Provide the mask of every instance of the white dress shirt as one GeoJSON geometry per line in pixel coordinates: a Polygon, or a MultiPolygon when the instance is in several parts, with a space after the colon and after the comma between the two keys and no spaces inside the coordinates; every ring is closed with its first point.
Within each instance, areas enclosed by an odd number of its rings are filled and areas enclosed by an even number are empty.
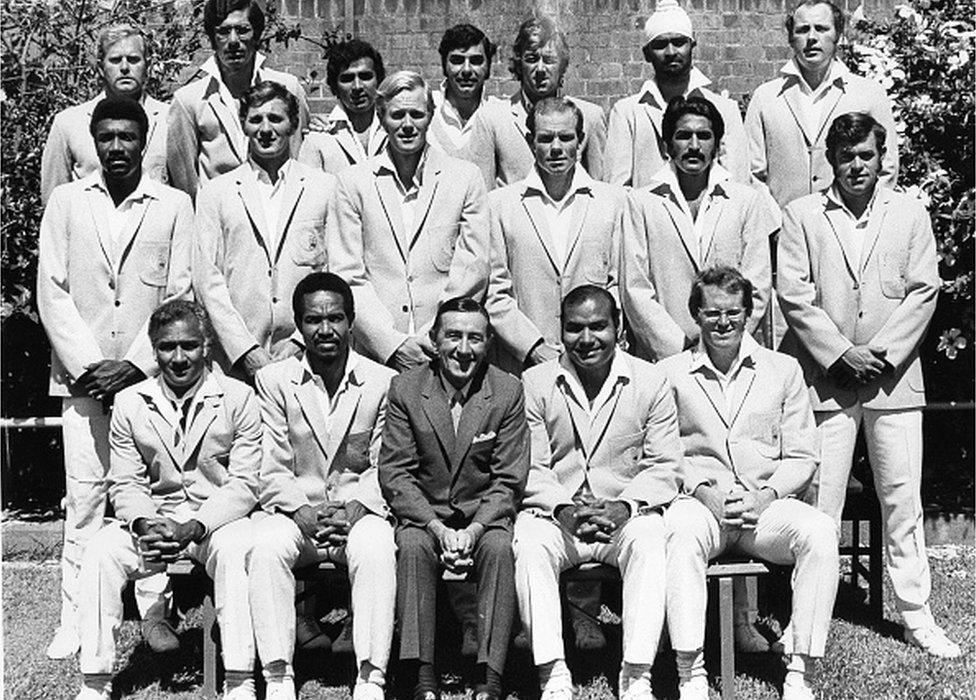
{"type": "Polygon", "coordinates": [[[537,196],[542,201],[548,227],[560,266],[565,266],[567,253],[573,229],[572,205],[577,195],[591,191],[593,181],[582,166],[576,165],[570,187],[562,199],[556,201],[548,193],[536,166],[532,168],[526,179],[526,196],[537,196]]]}
{"type": "Polygon", "coordinates": [[[807,126],[807,132],[811,134],[819,133],[829,105],[833,103],[827,99],[829,94],[836,85],[837,89],[843,89],[842,80],[850,71],[843,63],[836,59],[833,60],[823,80],[817,88],[811,88],[803,76],[795,60],[791,59],[780,69],[782,74],[796,76],[800,90],[798,98],[801,114],[796,116],[807,126]]]}
{"type": "Polygon", "coordinates": [[[349,388],[351,375],[358,364],[358,355],[350,350],[347,355],[345,370],[344,374],[337,387],[334,395],[330,395],[322,379],[312,368],[307,358],[307,353],[302,355],[300,362],[304,370],[311,376],[313,383],[317,390],[315,396],[324,418],[324,431],[330,441],[331,440],[333,417],[341,397],[349,388]]]}
{"type": "Polygon", "coordinates": [[[346,130],[352,137],[353,146],[357,151],[357,157],[356,162],[362,162],[380,149],[387,136],[385,131],[381,126],[379,118],[374,115],[367,131],[367,145],[365,149],[359,134],[352,129],[352,123],[341,102],[335,106],[326,117],[334,129],[346,130]]]}
{"type": "Polygon", "coordinates": [[[293,159],[289,158],[278,170],[278,177],[276,181],[272,182],[267,172],[249,156],[248,163],[255,180],[256,189],[260,198],[260,207],[264,213],[267,230],[272,238],[271,242],[272,250],[277,250],[278,243],[277,236],[277,226],[284,195],[285,184],[293,159]]]}
{"type": "Polygon", "coordinates": [[[117,206],[111,197],[101,169],[95,179],[95,189],[103,195],[104,201],[104,210],[112,242],[114,256],[116,260],[122,251],[118,250],[121,235],[133,214],[133,207],[147,197],[153,195],[150,191],[150,178],[143,173],[135,189],[117,206]]]}

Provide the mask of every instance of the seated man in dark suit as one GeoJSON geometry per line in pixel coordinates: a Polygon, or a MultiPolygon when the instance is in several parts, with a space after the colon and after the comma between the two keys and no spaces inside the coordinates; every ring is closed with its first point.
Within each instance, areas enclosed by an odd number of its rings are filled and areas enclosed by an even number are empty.
{"type": "Polygon", "coordinates": [[[401,661],[408,661],[417,700],[433,700],[438,696],[434,663],[436,585],[440,565],[460,574],[474,567],[478,582],[478,681],[475,700],[497,700],[515,609],[514,564],[511,546],[513,521],[523,492],[529,464],[529,448],[521,383],[484,361],[493,333],[484,307],[472,298],[452,298],[439,307],[430,334],[438,357],[429,364],[406,371],[392,380],[379,460],[380,487],[397,521],[397,601],[401,661]]]}

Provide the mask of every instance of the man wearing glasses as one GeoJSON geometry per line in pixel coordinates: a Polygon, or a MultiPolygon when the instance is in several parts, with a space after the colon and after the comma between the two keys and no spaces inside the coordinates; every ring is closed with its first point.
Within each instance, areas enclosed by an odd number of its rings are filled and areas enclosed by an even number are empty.
{"type": "MultiPolygon", "coordinates": [[[[470,158],[482,171],[488,189],[522,180],[532,170],[534,163],[533,154],[526,141],[528,114],[539,99],[560,96],[569,59],[569,48],[565,35],[550,16],[532,15],[521,24],[513,46],[510,71],[520,83],[520,89],[506,102],[486,103],[476,114],[470,146],[470,158]]],[[[593,178],[603,180],[603,152],[606,140],[606,120],[601,106],[574,97],[573,101],[583,114],[585,138],[580,147],[579,159],[593,178]]]]}
{"type": "Polygon", "coordinates": [[[306,95],[297,78],[289,74],[262,67],[265,57],[257,52],[265,24],[264,12],[257,0],[207,0],[203,13],[204,30],[211,42],[213,54],[199,69],[206,75],[176,91],[168,116],[167,161],[171,185],[195,198],[198,188],[204,183],[243,164],[247,158],[247,140],[240,122],[239,100],[250,87],[264,80],[280,83],[299,100],[299,127],[292,136],[291,152],[298,154],[309,113],[306,95]]]}
{"type": "Polygon", "coordinates": [[[703,653],[706,603],[706,569],[709,559],[731,550],[783,565],[793,565],[792,643],[783,690],[783,700],[812,700],[815,696],[810,684],[814,660],[823,656],[837,585],[838,565],[837,534],[830,517],[794,497],[804,492],[818,465],[817,430],[802,370],[794,358],[763,348],[745,331],[753,307],[752,283],[731,267],[719,266],[706,268],[694,280],[687,306],[701,329],[698,345],[658,364],[669,378],[677,409],[680,434],[684,449],[682,495],[666,510],[667,540],[667,620],[678,667],[680,700],[706,700],[709,696],[703,653]]]}
{"type": "Polygon", "coordinates": [[[642,47],[645,60],[653,65],[654,75],[644,83],[638,93],[618,101],[611,109],[604,162],[607,182],[638,188],[647,184],[668,160],[667,140],[663,138],[661,127],[663,113],[669,101],[678,96],[701,95],[714,104],[725,122],[726,138],[718,157],[723,166],[729,170],[736,181],[746,182],[748,178],[747,140],[737,102],[708,89],[711,82],[702,72],[692,66],[695,42],[690,18],[675,0],[661,0],[643,28],[648,42],[642,47]]]}

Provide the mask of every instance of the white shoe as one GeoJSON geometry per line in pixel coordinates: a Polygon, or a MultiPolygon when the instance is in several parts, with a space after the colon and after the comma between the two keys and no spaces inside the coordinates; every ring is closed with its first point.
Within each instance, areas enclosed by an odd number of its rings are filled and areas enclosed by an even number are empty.
{"type": "Polygon", "coordinates": [[[650,679],[642,676],[636,678],[632,678],[627,684],[626,690],[621,695],[621,700],[654,700],[654,696],[651,689],[650,679]]]}
{"type": "Polygon", "coordinates": [[[782,630],[780,638],[769,646],[772,651],[788,658],[793,654],[793,644],[792,621],[782,630]]]}
{"type": "Polygon", "coordinates": [[[110,700],[112,687],[110,682],[100,690],[97,690],[84,684],[74,700],[110,700]]]}
{"type": "Polygon", "coordinates": [[[256,693],[254,679],[249,679],[244,681],[229,690],[225,681],[223,700],[256,700],[256,693]]]}
{"type": "Polygon", "coordinates": [[[371,682],[358,682],[353,686],[352,700],[385,700],[385,692],[383,687],[371,682]]]}
{"type": "Polygon", "coordinates": [[[77,632],[73,629],[61,626],[59,626],[56,631],[54,636],[47,648],[46,654],[49,659],[64,659],[69,658],[78,652],[80,648],[80,641],[77,632]]]}
{"type": "Polygon", "coordinates": [[[542,691],[540,700],[573,700],[574,696],[573,687],[571,682],[556,681],[556,682],[547,683],[546,687],[542,691]]]}
{"type": "Polygon", "coordinates": [[[790,683],[786,682],[783,686],[782,700],[816,700],[816,695],[811,687],[805,683],[790,683]]]}
{"type": "Polygon", "coordinates": [[[280,680],[268,681],[266,689],[266,700],[296,700],[296,693],[293,679],[289,678],[285,678],[280,680]]]}
{"type": "Polygon", "coordinates": [[[944,630],[934,622],[929,625],[914,629],[905,628],[904,635],[905,641],[936,657],[951,659],[960,656],[962,652],[958,644],[949,639],[944,630]]]}
{"type": "Polygon", "coordinates": [[[679,700],[709,700],[708,684],[706,676],[695,676],[689,680],[679,684],[679,700]]]}

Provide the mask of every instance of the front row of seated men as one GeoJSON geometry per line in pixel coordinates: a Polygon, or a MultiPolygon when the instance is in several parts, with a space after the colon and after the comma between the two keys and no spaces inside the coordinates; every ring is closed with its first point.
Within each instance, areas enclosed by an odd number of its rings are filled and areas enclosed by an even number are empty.
{"type": "Polygon", "coordinates": [[[357,700],[382,699],[396,618],[402,667],[422,700],[438,698],[434,642],[437,569],[474,573],[478,584],[477,700],[497,699],[517,603],[538,670],[543,700],[571,700],[572,682],[562,647],[558,574],[577,564],[595,560],[619,567],[623,581],[623,656],[619,694],[628,700],[651,699],[650,671],[666,616],[677,657],[681,700],[709,697],[702,656],[707,560],[731,548],[795,567],[791,647],[784,698],[811,698],[812,659],[822,656],[837,583],[837,538],[830,518],[796,499],[817,469],[815,422],[799,365],[787,356],[762,348],[744,331],[752,306],[752,284],[733,268],[712,266],[696,277],[688,307],[702,330],[698,345],[655,366],[617,348],[620,314],[612,294],[588,284],[570,291],[561,304],[562,354],[527,371],[522,382],[486,363],[493,333],[485,307],[471,298],[457,297],[440,305],[429,333],[437,358],[400,376],[349,348],[355,313],[350,286],[334,273],[314,272],[298,283],[292,305],[306,352],[263,367],[256,375],[257,394],[210,363],[211,335],[208,317],[194,301],[171,300],[154,311],[147,327],[159,373],[118,393],[111,421],[109,491],[118,518],[93,537],[81,565],[81,668],[85,681],[77,700],[109,698],[116,639],[122,617],[121,592],[127,579],[148,576],[182,555],[200,561],[213,579],[229,700],[254,699],[253,660],[256,647],[271,699],[296,698],[292,662],[295,628],[293,567],[326,559],[346,565],[351,583],[357,700]]]}

